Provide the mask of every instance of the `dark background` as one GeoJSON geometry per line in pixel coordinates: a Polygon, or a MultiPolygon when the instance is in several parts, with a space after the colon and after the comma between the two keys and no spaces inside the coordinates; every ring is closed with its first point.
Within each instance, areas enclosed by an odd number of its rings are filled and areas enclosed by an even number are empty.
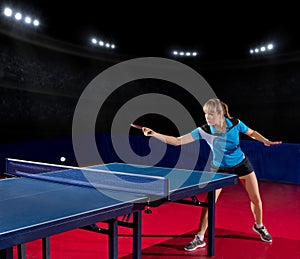
{"type": "MultiPolygon", "coordinates": [[[[170,49],[178,47],[189,49],[198,49],[200,54],[197,58],[189,59],[185,58],[177,60],[186,64],[201,74],[213,88],[219,98],[229,105],[231,115],[239,118],[252,128],[258,131],[270,139],[299,144],[300,138],[298,133],[300,100],[299,79],[300,58],[297,25],[292,6],[287,9],[281,8],[280,12],[265,12],[259,9],[239,9],[227,11],[220,6],[209,9],[194,8],[190,3],[186,9],[177,7],[177,11],[156,4],[131,7],[96,5],[87,1],[78,4],[61,1],[62,5],[57,1],[8,1],[12,7],[17,6],[29,12],[36,12],[44,19],[40,28],[35,30],[9,23],[2,16],[0,31],[0,108],[1,128],[0,143],[12,143],[30,140],[70,136],[74,110],[81,93],[91,80],[105,69],[124,60],[136,57],[153,56],[171,58],[170,49]],[[116,51],[97,49],[88,45],[87,40],[90,34],[96,31],[118,45],[116,51]],[[269,40],[275,41],[276,51],[272,54],[250,57],[248,51],[251,46],[262,43],[269,40]],[[79,8],[83,14],[75,13],[75,8],[79,8]],[[289,16],[285,19],[280,19],[285,15],[289,16]]],[[[157,92],[167,94],[181,102],[189,111],[199,126],[205,122],[202,110],[194,99],[176,85],[156,79],[146,79],[131,82],[119,88],[107,101],[97,122],[97,132],[109,132],[111,123],[115,114],[122,105],[135,96],[147,92],[157,92]]],[[[147,115],[137,121],[166,134],[178,134],[176,126],[167,118],[157,115],[147,115]]],[[[132,129],[132,135],[141,133],[132,129]]]]}
{"type": "MultiPolygon", "coordinates": [[[[129,57],[136,56],[169,56],[172,49],[193,50],[198,51],[199,55],[196,61],[227,60],[249,58],[249,48],[272,41],[275,45],[276,51],[281,53],[299,50],[298,9],[295,3],[288,1],[281,5],[253,1],[239,4],[228,1],[224,3],[186,1],[177,4],[172,1],[122,1],[116,2],[87,0],[83,1],[53,0],[5,0],[1,2],[1,7],[8,6],[23,13],[39,18],[40,26],[33,30],[44,36],[61,41],[65,41],[72,45],[91,48],[89,42],[92,36],[115,43],[116,48],[113,52],[129,57]]],[[[8,22],[11,32],[20,27],[20,23],[12,23],[8,22]]],[[[8,19],[2,19],[2,22],[9,21],[8,19]]],[[[30,26],[21,26],[27,29],[30,26]]]]}

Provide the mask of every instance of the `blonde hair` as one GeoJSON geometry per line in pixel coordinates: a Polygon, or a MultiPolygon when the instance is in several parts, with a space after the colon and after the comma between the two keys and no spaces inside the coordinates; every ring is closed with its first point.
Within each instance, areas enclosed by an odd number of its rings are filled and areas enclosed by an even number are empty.
{"type": "Polygon", "coordinates": [[[210,99],[205,103],[203,107],[203,111],[206,113],[210,113],[214,112],[221,113],[224,117],[228,118],[232,118],[229,114],[228,107],[229,106],[217,98],[213,98],[211,99],[210,99]]]}

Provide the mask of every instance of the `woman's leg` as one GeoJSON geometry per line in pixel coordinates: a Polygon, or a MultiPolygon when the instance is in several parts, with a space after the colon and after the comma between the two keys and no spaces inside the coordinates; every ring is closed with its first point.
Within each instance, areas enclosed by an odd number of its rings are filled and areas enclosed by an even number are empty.
{"type": "Polygon", "coordinates": [[[239,178],[241,182],[245,188],[248,194],[251,201],[251,209],[254,216],[255,222],[254,227],[253,225],[253,230],[260,235],[261,239],[266,242],[272,242],[272,238],[263,224],[263,218],[262,203],[260,195],[259,190],[258,184],[256,176],[254,172],[251,172],[251,173],[245,176],[239,178]]]}
{"type": "MultiPolygon", "coordinates": [[[[195,235],[195,238],[188,244],[183,248],[188,251],[192,251],[198,248],[203,247],[207,244],[205,243],[204,239],[204,235],[208,226],[208,208],[203,206],[200,219],[199,229],[197,235],[195,235]]],[[[222,189],[218,189],[217,191],[216,189],[215,201],[217,201],[222,189]]],[[[206,203],[208,200],[208,194],[206,194],[206,199],[205,197],[206,203]]]]}
{"type": "MultiPolygon", "coordinates": [[[[203,207],[202,210],[200,220],[198,232],[199,235],[205,235],[206,230],[208,226],[208,209],[207,207],[203,207]]],[[[217,201],[217,200],[222,190],[223,189],[217,189],[216,191],[215,198],[216,203],[217,201]]],[[[205,199],[206,203],[208,201],[207,194],[205,199]]]]}
{"type": "Polygon", "coordinates": [[[255,221],[256,224],[261,225],[263,224],[262,217],[263,219],[262,204],[261,198],[260,196],[258,184],[256,176],[254,172],[251,172],[251,173],[245,176],[243,176],[239,178],[241,182],[248,194],[251,202],[251,208],[255,221]]]}

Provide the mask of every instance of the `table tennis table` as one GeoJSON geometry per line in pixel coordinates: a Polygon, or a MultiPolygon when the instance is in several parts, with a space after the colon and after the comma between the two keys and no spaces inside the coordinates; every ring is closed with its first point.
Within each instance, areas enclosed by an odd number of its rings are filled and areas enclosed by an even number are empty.
{"type": "MultiPolygon", "coordinates": [[[[129,187],[132,191],[111,189],[102,189],[102,185],[98,186],[82,186],[77,184],[77,180],[73,183],[68,183],[39,178],[39,175],[47,175],[60,174],[60,170],[39,174],[32,173],[32,176],[26,177],[19,170],[15,170],[17,177],[0,180],[0,259],[13,258],[13,247],[18,246],[18,258],[26,258],[25,243],[42,238],[43,258],[50,258],[50,236],[99,222],[108,222],[108,228],[99,231],[108,235],[109,245],[109,259],[118,258],[118,225],[133,228],[133,249],[132,254],[134,258],[142,258],[142,213],[147,207],[158,206],[170,202],[177,202],[208,207],[209,218],[208,235],[208,245],[207,250],[208,256],[214,256],[215,208],[215,190],[221,188],[235,184],[238,180],[236,175],[160,167],[120,163],[111,163],[88,167],[87,173],[94,175],[99,172],[120,172],[118,179],[123,177],[122,173],[130,175],[129,187]],[[160,185],[166,188],[167,192],[147,195],[143,193],[139,193],[139,189],[145,189],[144,184],[149,182],[150,186],[157,178],[160,185]],[[199,202],[196,195],[208,192],[208,202],[199,202]],[[139,183],[134,183],[136,176],[146,177],[139,183]],[[130,220],[119,220],[123,215],[131,215],[130,220]]],[[[7,171],[10,175],[14,163],[22,160],[10,159],[7,171]]],[[[67,167],[66,171],[76,175],[80,174],[80,170],[67,167]]]]}

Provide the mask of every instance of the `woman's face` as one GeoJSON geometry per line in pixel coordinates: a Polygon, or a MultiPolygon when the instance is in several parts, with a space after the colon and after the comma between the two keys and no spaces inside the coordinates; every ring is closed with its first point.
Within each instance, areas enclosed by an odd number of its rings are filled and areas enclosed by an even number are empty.
{"type": "Polygon", "coordinates": [[[205,119],[206,119],[208,125],[212,125],[213,126],[217,124],[220,124],[221,120],[221,114],[217,112],[211,112],[213,111],[207,112],[204,111],[205,115],[205,119]]]}

